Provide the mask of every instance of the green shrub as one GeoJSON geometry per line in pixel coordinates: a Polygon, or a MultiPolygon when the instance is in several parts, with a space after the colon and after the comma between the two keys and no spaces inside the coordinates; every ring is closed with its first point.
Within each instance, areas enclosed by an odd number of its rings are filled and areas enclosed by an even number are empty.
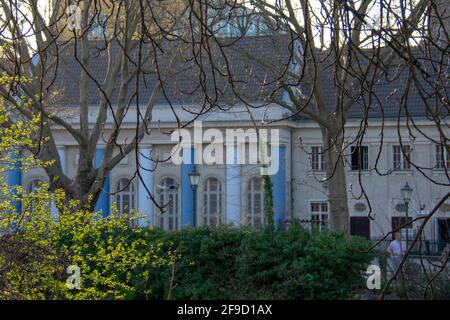
{"type": "MultiPolygon", "coordinates": [[[[24,208],[33,208],[17,214],[10,203],[4,202],[0,211],[0,229],[6,231],[0,239],[0,298],[7,299],[313,299],[339,299],[348,298],[352,292],[363,284],[362,272],[370,261],[370,255],[363,253],[368,243],[360,238],[346,238],[341,234],[324,232],[312,237],[297,221],[286,230],[274,230],[273,226],[260,231],[226,226],[215,228],[202,227],[185,229],[172,233],[154,229],[129,228],[129,217],[114,213],[107,218],[79,209],[76,203],[65,207],[60,206],[59,222],[54,222],[48,209],[50,198],[44,185],[33,194],[23,195],[24,208]],[[69,290],[66,286],[67,275],[66,270],[69,265],[80,266],[82,283],[80,290],[69,290]],[[12,228],[17,228],[21,232],[14,233],[12,228]]],[[[54,194],[51,199],[58,203],[58,194],[54,194]]]]}
{"type": "Polygon", "coordinates": [[[310,240],[309,233],[296,222],[286,232],[280,231],[274,232],[268,229],[258,232],[247,232],[241,244],[241,252],[237,259],[240,281],[243,287],[242,297],[250,299],[273,298],[288,299],[292,297],[291,289],[295,282],[290,273],[294,266],[297,260],[304,256],[304,250],[306,245],[310,240]]]}
{"type": "MultiPolygon", "coordinates": [[[[163,265],[169,266],[173,260],[170,250],[163,251],[159,241],[149,241],[144,237],[141,229],[133,229],[129,227],[129,219],[135,217],[119,214],[115,211],[105,219],[100,214],[79,209],[75,200],[66,206],[60,205],[58,222],[54,221],[48,209],[50,200],[46,184],[44,184],[34,192],[22,195],[24,210],[17,213],[10,202],[5,201],[0,206],[0,299],[125,299],[136,295],[137,282],[150,277],[149,272],[163,265]],[[80,270],[80,288],[69,288],[66,284],[69,275],[67,271],[70,265],[80,270]]],[[[56,192],[51,198],[56,202],[65,198],[62,193],[58,199],[56,192]]],[[[0,191],[0,197],[9,190],[4,186],[0,191]]]]}
{"type": "MultiPolygon", "coordinates": [[[[146,237],[150,242],[159,241],[164,244],[166,250],[176,251],[178,257],[173,270],[171,266],[159,267],[151,271],[147,284],[152,293],[151,298],[158,299],[331,299],[344,299],[350,297],[353,291],[364,284],[362,273],[367,267],[371,258],[369,254],[364,253],[369,241],[355,237],[346,238],[343,234],[324,232],[313,238],[299,223],[295,223],[286,231],[266,229],[261,231],[253,231],[246,229],[235,229],[230,227],[185,229],[174,233],[169,233],[158,230],[147,231],[146,237]]],[[[141,295],[136,298],[146,298],[141,295]]]]}
{"type": "MultiPolygon", "coordinates": [[[[158,230],[152,230],[148,232],[148,240],[153,241],[160,241],[166,244],[166,249],[175,251],[179,258],[176,262],[173,282],[176,286],[172,291],[172,299],[229,299],[236,298],[232,295],[236,290],[236,257],[239,253],[239,248],[243,233],[229,227],[213,228],[200,227],[193,229],[188,228],[175,233],[169,233],[158,230]]],[[[152,288],[153,298],[159,299],[168,297],[172,271],[171,267],[157,268],[152,274],[149,284],[152,288]]]]}
{"type": "Polygon", "coordinates": [[[303,287],[305,298],[322,299],[341,299],[350,298],[354,289],[361,287],[364,283],[362,276],[362,272],[366,269],[371,259],[371,255],[364,253],[367,249],[369,245],[369,241],[358,237],[347,237],[342,234],[327,232],[319,233],[316,238],[309,242],[305,248],[305,255],[299,262],[298,271],[299,281],[303,287]]]}

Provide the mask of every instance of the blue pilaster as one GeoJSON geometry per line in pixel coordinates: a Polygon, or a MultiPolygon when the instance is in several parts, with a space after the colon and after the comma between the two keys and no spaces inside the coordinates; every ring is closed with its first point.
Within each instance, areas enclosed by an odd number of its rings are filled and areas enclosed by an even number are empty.
{"type": "MultiPolygon", "coordinates": [[[[22,186],[22,171],[21,152],[16,150],[17,151],[13,151],[9,154],[9,158],[11,161],[11,168],[6,173],[6,180],[7,186],[14,190],[10,191],[12,195],[17,195],[17,191],[16,188],[22,186]]],[[[16,211],[20,213],[22,210],[22,204],[20,200],[13,201],[13,206],[15,207],[16,211]]]]}
{"type": "Polygon", "coordinates": [[[183,149],[183,161],[181,169],[181,227],[190,226],[194,226],[194,217],[193,192],[190,184],[189,173],[193,171],[195,166],[194,162],[195,156],[195,150],[192,146],[187,148],[183,149]]]}
{"type": "Polygon", "coordinates": [[[241,167],[239,164],[239,156],[237,147],[233,144],[234,145],[227,145],[226,152],[227,152],[226,179],[226,201],[225,205],[226,209],[226,223],[232,225],[237,226],[241,225],[241,167]]]}
{"type": "MultiPolygon", "coordinates": [[[[109,196],[110,188],[110,184],[109,173],[106,178],[101,192],[99,196],[95,207],[95,212],[100,211],[102,212],[102,216],[107,217],[110,213],[110,203],[109,196]]],[[[98,149],[96,150],[95,161],[95,167],[98,168],[100,167],[104,156],[104,149],[98,149]]]]}
{"type": "Polygon", "coordinates": [[[278,159],[279,163],[278,167],[278,171],[271,176],[273,185],[274,214],[274,221],[277,226],[283,225],[286,219],[286,171],[285,146],[272,146],[272,152],[278,152],[278,159]]]}
{"type": "Polygon", "coordinates": [[[139,170],[141,178],[138,183],[138,209],[141,211],[142,215],[141,219],[139,219],[139,226],[144,227],[153,224],[154,217],[153,208],[154,208],[152,200],[150,198],[149,193],[153,192],[153,173],[154,165],[151,159],[152,150],[151,147],[140,147],[138,154],[139,170]]]}
{"type": "MultiPolygon", "coordinates": [[[[62,172],[65,174],[66,174],[66,156],[65,147],[58,147],[57,150],[60,160],[62,172]]],[[[52,199],[50,209],[51,207],[51,214],[52,218],[54,221],[58,221],[59,219],[59,212],[54,201],[52,199]]]]}

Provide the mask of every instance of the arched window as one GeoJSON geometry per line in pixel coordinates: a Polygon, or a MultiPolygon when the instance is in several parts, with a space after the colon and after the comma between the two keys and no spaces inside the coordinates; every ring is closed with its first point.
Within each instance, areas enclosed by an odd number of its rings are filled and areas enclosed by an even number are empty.
{"type": "Polygon", "coordinates": [[[42,185],[45,182],[39,179],[35,179],[31,181],[30,182],[27,187],[27,192],[30,193],[34,192],[39,189],[42,185]]]}
{"type": "MultiPolygon", "coordinates": [[[[30,181],[26,189],[27,193],[31,194],[31,193],[35,192],[40,188],[41,188],[44,183],[45,183],[43,180],[39,179],[35,179],[31,181],[30,181]]],[[[34,199],[31,196],[30,201],[30,211],[32,212],[35,210],[36,206],[34,199]]],[[[47,205],[50,206],[50,204],[47,205]]]]}
{"type": "Polygon", "coordinates": [[[116,203],[119,213],[124,214],[129,214],[135,207],[135,188],[133,182],[126,178],[121,178],[116,184],[116,203]]]}
{"type": "Polygon", "coordinates": [[[262,178],[258,177],[254,177],[249,180],[247,188],[247,212],[246,219],[245,223],[257,229],[262,227],[264,223],[264,198],[263,183],[262,178]]]}
{"type": "Polygon", "coordinates": [[[179,208],[178,199],[179,185],[173,178],[167,177],[162,180],[157,186],[157,191],[159,203],[162,206],[166,205],[164,212],[160,212],[158,221],[159,227],[165,230],[170,231],[174,231],[178,229],[178,224],[179,208]]]}
{"type": "Polygon", "coordinates": [[[222,222],[222,187],[220,181],[216,178],[211,177],[207,179],[204,184],[203,193],[203,224],[210,226],[219,226],[222,222]]]}
{"type": "Polygon", "coordinates": [[[89,25],[90,25],[87,33],[88,39],[96,40],[101,39],[105,38],[103,37],[108,37],[108,32],[107,25],[108,21],[107,19],[107,15],[103,13],[99,13],[94,15],[90,15],[89,20],[89,25]]]}

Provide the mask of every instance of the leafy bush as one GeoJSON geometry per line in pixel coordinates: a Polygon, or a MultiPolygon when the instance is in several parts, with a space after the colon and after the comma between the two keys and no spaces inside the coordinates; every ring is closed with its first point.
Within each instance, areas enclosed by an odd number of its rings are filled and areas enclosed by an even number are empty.
{"type": "MultiPolygon", "coordinates": [[[[47,191],[47,187],[44,183],[36,192],[21,195],[25,210],[17,213],[11,203],[7,201],[3,202],[0,214],[0,293],[0,299],[122,299],[132,296],[136,290],[135,284],[149,277],[149,273],[152,269],[162,265],[169,265],[173,259],[170,251],[162,251],[162,246],[158,241],[150,242],[145,240],[140,229],[129,228],[130,217],[114,213],[105,219],[99,214],[79,209],[75,201],[64,206],[59,202],[58,222],[52,219],[49,208],[50,198],[47,191]],[[67,269],[71,264],[80,268],[81,289],[69,289],[66,284],[68,276],[67,269]]],[[[65,198],[63,194],[55,193],[51,199],[57,203],[65,198]]]]}
{"type": "Polygon", "coordinates": [[[74,201],[68,203],[63,192],[59,190],[49,195],[46,184],[32,193],[24,193],[19,186],[14,192],[0,180],[0,299],[241,299],[336,299],[349,297],[352,291],[363,284],[361,273],[366,268],[371,256],[362,252],[368,242],[357,238],[347,238],[340,234],[324,232],[313,237],[298,223],[293,223],[287,231],[274,230],[273,226],[260,231],[223,226],[218,228],[187,228],[173,234],[156,229],[133,229],[129,227],[129,216],[114,213],[105,219],[99,214],[80,209],[78,204],[74,201]],[[77,265],[81,270],[81,290],[68,290],[66,284],[68,265],[77,265]],[[51,200],[59,206],[58,222],[52,219],[49,208],[51,200]],[[22,201],[24,211],[15,213],[14,203],[18,200],[22,201]]]}
{"type": "Polygon", "coordinates": [[[299,267],[299,281],[305,291],[305,298],[325,299],[350,298],[354,289],[363,284],[361,277],[361,273],[366,270],[372,256],[364,252],[368,249],[369,242],[361,238],[353,237],[347,239],[343,234],[324,232],[319,234],[316,238],[309,242],[305,248],[305,256],[301,259],[299,267]]]}
{"type": "MultiPolygon", "coordinates": [[[[174,233],[168,233],[158,230],[148,230],[146,236],[150,242],[159,241],[164,244],[164,250],[177,250],[177,259],[173,266],[164,266],[151,271],[148,285],[151,289],[154,299],[326,299],[348,299],[354,291],[364,285],[362,273],[367,267],[371,258],[369,254],[364,253],[369,241],[355,237],[346,238],[343,234],[324,232],[313,238],[299,223],[295,223],[286,231],[275,231],[268,229],[256,232],[245,229],[236,229],[228,227],[187,229],[174,233]]],[[[134,296],[138,298],[145,298],[141,296],[134,296]]]]}
{"type": "Polygon", "coordinates": [[[153,230],[147,231],[147,238],[152,242],[158,241],[165,244],[163,249],[175,252],[178,258],[174,265],[173,289],[170,288],[173,266],[157,268],[152,272],[148,284],[152,287],[153,298],[160,299],[170,298],[175,299],[231,299],[236,297],[232,294],[237,291],[239,284],[236,279],[236,258],[239,254],[243,233],[234,229],[226,227],[216,228],[199,227],[199,228],[188,228],[175,233],[170,233],[159,230],[153,230]]]}
{"type": "MultiPolygon", "coordinates": [[[[23,200],[24,211],[16,214],[12,201],[2,201],[0,216],[0,299],[219,299],[337,299],[348,298],[352,292],[363,284],[362,271],[366,269],[371,257],[363,252],[368,243],[361,239],[324,231],[313,238],[299,223],[293,223],[287,231],[275,230],[271,227],[261,231],[254,231],[244,228],[238,229],[227,226],[216,228],[201,227],[184,229],[174,233],[165,232],[158,229],[133,229],[129,227],[130,217],[114,213],[105,219],[98,214],[79,209],[75,202],[62,205],[63,193],[48,194],[47,187],[44,183],[38,190],[28,194],[14,193],[23,200]],[[81,290],[69,290],[66,285],[68,265],[77,265],[81,270],[81,290]],[[54,221],[48,209],[51,200],[60,206],[58,221],[54,221]]],[[[8,192],[5,186],[1,191],[8,192]]]]}
{"type": "Polygon", "coordinates": [[[266,229],[260,232],[247,232],[245,237],[242,242],[240,255],[237,259],[240,280],[245,289],[242,296],[246,298],[276,298],[285,299],[294,298],[292,290],[296,290],[295,280],[290,273],[294,268],[297,260],[304,256],[304,250],[307,243],[311,240],[308,232],[297,223],[295,223],[285,232],[274,232],[270,229],[266,229]]]}

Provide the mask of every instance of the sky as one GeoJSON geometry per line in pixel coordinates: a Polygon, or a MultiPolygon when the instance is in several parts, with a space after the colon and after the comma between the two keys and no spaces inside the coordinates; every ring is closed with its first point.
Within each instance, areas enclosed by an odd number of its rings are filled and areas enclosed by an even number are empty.
{"type": "MultiPolygon", "coordinates": [[[[327,14],[330,9],[330,0],[309,0],[315,18],[313,18],[314,24],[318,25],[319,23],[323,24],[324,28],[316,28],[316,34],[315,43],[317,47],[322,43],[329,44],[331,37],[332,31],[328,22],[327,24],[327,14]]],[[[386,10],[383,10],[384,14],[380,14],[380,0],[374,0],[370,8],[368,16],[368,21],[370,21],[370,28],[379,29],[382,18],[385,24],[389,17],[391,21],[395,19],[394,15],[387,15],[386,10]]],[[[402,1],[414,4],[420,0],[382,0],[386,6],[389,5],[390,10],[398,14],[401,14],[400,5],[400,1],[402,1]]],[[[49,4],[52,0],[38,0],[38,5],[43,17],[44,17],[48,20],[50,15],[49,8],[49,4]]],[[[290,0],[292,5],[297,14],[296,19],[300,24],[304,23],[303,15],[301,9],[300,0],[290,0]]],[[[23,30],[30,35],[29,40],[30,45],[34,48],[36,47],[35,41],[29,28],[29,25],[25,22],[23,25],[23,30]]],[[[285,4],[285,0],[268,0],[265,2],[271,5],[276,3],[283,5],[285,4]]],[[[23,12],[28,18],[30,17],[29,10],[28,11],[24,5],[23,12]]],[[[360,6],[361,0],[354,0],[356,9],[360,6]]],[[[248,6],[251,6],[251,1],[247,0],[242,1],[248,6]]],[[[406,7],[405,15],[409,15],[410,9],[406,7]]],[[[411,44],[414,44],[413,37],[418,36],[417,32],[411,39],[411,44]]],[[[352,19],[351,12],[348,17],[352,19]]]]}

